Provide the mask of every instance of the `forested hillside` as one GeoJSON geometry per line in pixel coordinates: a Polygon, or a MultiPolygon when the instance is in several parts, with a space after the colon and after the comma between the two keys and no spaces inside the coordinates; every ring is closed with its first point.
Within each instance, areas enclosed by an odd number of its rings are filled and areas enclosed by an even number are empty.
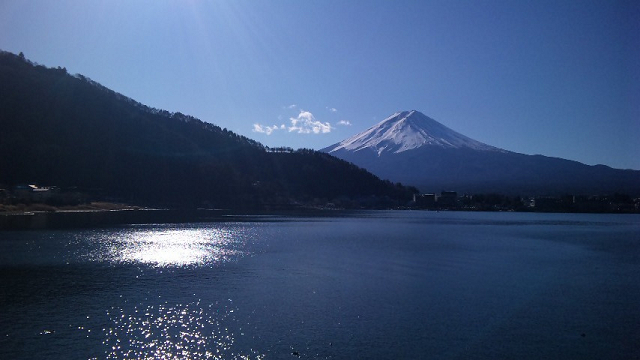
{"type": "Polygon", "coordinates": [[[261,207],[277,205],[337,203],[346,206],[393,206],[407,203],[414,189],[381,180],[364,170],[329,155],[311,150],[275,151],[247,138],[187,115],[150,108],[80,75],[71,75],[63,68],[49,68],[29,62],[24,56],[0,52],[0,184],[6,188],[27,183],[63,187],[76,187],[93,194],[121,199],[128,202],[169,206],[261,207]]]}

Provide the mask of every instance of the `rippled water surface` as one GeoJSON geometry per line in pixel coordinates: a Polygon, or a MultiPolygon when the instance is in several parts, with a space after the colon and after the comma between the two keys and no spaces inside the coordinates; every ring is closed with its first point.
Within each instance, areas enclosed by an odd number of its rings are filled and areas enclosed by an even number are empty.
{"type": "Polygon", "coordinates": [[[640,359],[640,220],[638,216],[621,215],[407,212],[361,212],[343,216],[310,218],[272,217],[215,223],[134,226],[93,230],[0,232],[0,359],[383,359],[410,358],[441,359],[640,359]]]}

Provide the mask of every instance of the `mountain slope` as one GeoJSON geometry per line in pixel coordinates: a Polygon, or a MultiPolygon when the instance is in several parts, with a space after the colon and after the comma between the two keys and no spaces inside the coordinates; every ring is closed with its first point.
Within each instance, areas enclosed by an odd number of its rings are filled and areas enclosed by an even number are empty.
{"type": "Polygon", "coordinates": [[[275,152],[254,141],[186,115],[150,108],[100,85],[81,75],[70,76],[63,68],[53,69],[31,63],[23,57],[0,51],[0,169],[0,183],[7,187],[27,183],[65,187],[75,187],[128,201],[171,206],[200,206],[251,207],[278,204],[307,203],[316,199],[330,201],[337,198],[354,203],[363,198],[385,199],[386,203],[402,203],[411,195],[410,189],[394,185],[348,163],[328,155],[310,150],[275,152]]]}
{"type": "Polygon", "coordinates": [[[582,194],[602,194],[618,192],[640,196],[640,171],[613,169],[604,165],[590,166],[573,161],[537,155],[525,155],[497,148],[469,138],[454,131],[416,111],[397,113],[359,134],[321,150],[362,167],[383,178],[416,186],[426,192],[435,192],[447,189],[465,192],[495,192],[507,194],[537,195],[582,194]]]}
{"type": "Polygon", "coordinates": [[[452,130],[419,112],[414,110],[396,113],[374,126],[365,131],[328,148],[328,152],[334,152],[342,149],[352,151],[368,150],[373,151],[380,155],[384,153],[398,153],[426,146],[436,146],[444,148],[465,148],[477,150],[489,150],[500,151],[500,150],[467,137],[452,130]]]}

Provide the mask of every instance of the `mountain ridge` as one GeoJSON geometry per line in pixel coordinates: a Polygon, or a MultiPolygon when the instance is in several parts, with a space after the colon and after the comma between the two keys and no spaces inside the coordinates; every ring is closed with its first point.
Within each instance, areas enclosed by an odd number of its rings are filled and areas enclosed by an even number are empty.
{"type": "Polygon", "coordinates": [[[490,192],[527,195],[560,195],[569,193],[586,194],[601,194],[617,192],[640,195],[640,171],[616,169],[603,165],[589,166],[576,161],[540,155],[526,155],[491,146],[462,135],[419,112],[414,110],[397,112],[379,123],[358,134],[320,150],[360,166],[385,179],[415,186],[426,192],[435,192],[445,189],[454,189],[465,192],[490,192]]]}
{"type": "Polygon", "coordinates": [[[33,63],[22,56],[0,51],[0,171],[0,184],[9,187],[24,184],[78,188],[106,198],[114,198],[128,203],[167,207],[211,207],[244,208],[334,204],[344,207],[391,207],[406,203],[414,190],[382,180],[354,165],[321,152],[305,149],[295,151],[275,152],[255,141],[187,115],[150,108],[80,75],[71,75],[63,68],[50,68],[33,63]]]}

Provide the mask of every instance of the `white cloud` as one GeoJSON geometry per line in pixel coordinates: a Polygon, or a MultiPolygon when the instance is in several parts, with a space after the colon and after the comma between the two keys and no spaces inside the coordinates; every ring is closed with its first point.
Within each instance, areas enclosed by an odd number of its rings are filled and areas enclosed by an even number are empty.
{"type": "Polygon", "coordinates": [[[316,120],[312,113],[307,111],[301,110],[296,118],[290,117],[291,125],[288,129],[289,132],[295,132],[303,134],[313,133],[316,134],[325,133],[329,133],[333,129],[330,124],[331,123],[326,122],[324,123],[316,120]]]}
{"type": "Polygon", "coordinates": [[[334,112],[334,113],[338,111],[336,108],[331,108],[327,107],[327,108],[330,112],[334,112]]]}
{"type": "Polygon", "coordinates": [[[349,122],[351,121],[346,120],[341,120],[336,124],[339,125],[346,126],[350,126],[353,125],[349,122]]]}
{"type": "Polygon", "coordinates": [[[289,109],[293,109],[297,108],[297,105],[296,104],[292,104],[285,107],[289,109]]]}
{"type": "Polygon", "coordinates": [[[269,135],[275,131],[278,130],[282,130],[286,129],[285,125],[283,124],[279,126],[276,125],[270,126],[263,125],[256,123],[254,124],[253,125],[253,132],[262,133],[269,135]]]}

